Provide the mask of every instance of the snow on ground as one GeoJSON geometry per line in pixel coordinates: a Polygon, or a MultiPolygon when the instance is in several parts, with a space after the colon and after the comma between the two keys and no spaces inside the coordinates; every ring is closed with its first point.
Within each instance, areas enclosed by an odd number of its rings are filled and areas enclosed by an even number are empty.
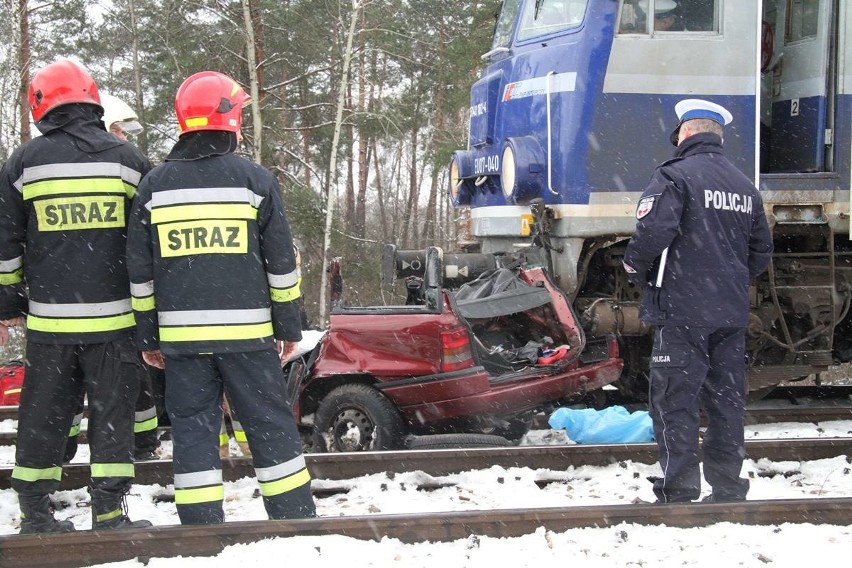
{"type": "MultiPolygon", "coordinates": [[[[314,568],[347,566],[360,567],[526,567],[547,568],[554,565],[587,566],[704,566],[798,567],[817,558],[852,558],[852,527],[799,524],[759,527],[722,523],[708,528],[684,529],[623,524],[617,527],[578,529],[556,534],[541,529],[525,537],[501,539],[476,536],[450,543],[404,544],[394,539],[371,542],[336,536],[287,538],[230,547],[214,559],[153,559],[146,565],[151,568],[261,566],[271,565],[270,558],[287,556],[288,564],[314,568]]],[[[560,471],[496,467],[434,478],[418,471],[395,475],[377,474],[346,481],[314,480],[315,487],[348,486],[349,492],[316,500],[319,516],[389,514],[527,507],[591,506],[605,504],[628,504],[637,498],[653,500],[649,476],[660,475],[659,466],[628,462],[605,467],[569,466],[560,471]],[[426,492],[415,489],[423,481],[437,481],[454,485],[426,492]],[[543,479],[564,481],[539,487],[534,481],[543,479]]],[[[809,462],[745,461],[743,473],[751,479],[750,499],[776,499],[822,497],[852,497],[852,468],[846,456],[809,462]]],[[[174,504],[158,498],[171,493],[171,486],[134,486],[128,500],[131,518],[147,518],[157,525],[178,524],[174,504]]],[[[833,421],[815,425],[791,423],[748,426],[746,434],[750,440],[789,437],[844,437],[852,434],[852,421],[833,421]]],[[[226,517],[229,521],[265,519],[261,500],[255,496],[256,483],[252,478],[226,484],[226,517]]],[[[56,493],[57,519],[71,519],[80,531],[91,527],[87,491],[83,489],[56,493]]],[[[0,490],[0,535],[18,532],[18,502],[13,490],[0,490]]],[[[532,431],[523,444],[570,444],[561,431],[532,431]]],[[[13,464],[13,448],[0,447],[0,465],[13,464]]],[[[107,565],[113,568],[138,568],[142,563],[131,561],[107,565]]],[[[86,462],[89,449],[82,445],[74,462],[86,462]]],[[[164,443],[166,457],[172,449],[164,443]]]]}

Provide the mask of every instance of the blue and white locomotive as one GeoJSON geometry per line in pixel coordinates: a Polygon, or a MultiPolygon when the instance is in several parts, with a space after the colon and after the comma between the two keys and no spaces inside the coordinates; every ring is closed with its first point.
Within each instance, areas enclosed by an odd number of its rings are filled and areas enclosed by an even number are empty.
{"type": "Polygon", "coordinates": [[[624,390],[643,391],[651,337],[638,320],[639,291],[628,285],[620,257],[634,228],[636,203],[655,166],[673,155],[668,135],[676,121],[674,103],[685,98],[705,98],[727,107],[735,117],[725,132],[726,155],[760,187],[777,249],[770,270],[754,285],[748,338],[750,391],[820,372],[835,363],[852,360],[852,319],[848,315],[852,289],[852,245],[850,241],[850,164],[852,157],[852,1],[835,0],[504,0],[483,74],[471,89],[469,148],[452,154],[449,195],[454,206],[469,208],[469,233],[482,255],[514,254],[533,239],[545,249],[544,259],[561,288],[572,298],[590,336],[618,333],[627,370],[622,380],[624,390]]]}

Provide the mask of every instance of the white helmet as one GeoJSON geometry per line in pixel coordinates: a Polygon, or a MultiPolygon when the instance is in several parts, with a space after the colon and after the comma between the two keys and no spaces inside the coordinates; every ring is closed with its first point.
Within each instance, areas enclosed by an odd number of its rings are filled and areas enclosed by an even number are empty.
{"type": "Polygon", "coordinates": [[[101,104],[104,109],[103,121],[108,131],[116,123],[127,135],[138,135],[143,131],[143,127],[138,121],[138,117],[131,107],[119,98],[106,93],[101,93],[101,104]]]}

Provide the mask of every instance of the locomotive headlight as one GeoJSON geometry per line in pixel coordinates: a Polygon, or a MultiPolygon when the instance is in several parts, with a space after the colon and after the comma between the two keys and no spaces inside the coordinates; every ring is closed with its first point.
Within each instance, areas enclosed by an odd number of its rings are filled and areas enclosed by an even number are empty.
{"type": "Polygon", "coordinates": [[[536,139],[530,136],[507,138],[504,142],[502,155],[501,174],[501,181],[504,195],[510,203],[522,204],[539,195],[543,186],[544,160],[544,152],[536,139]]]}
{"type": "Polygon", "coordinates": [[[501,164],[501,182],[504,195],[507,200],[511,200],[514,191],[516,180],[515,172],[516,166],[515,154],[512,145],[508,144],[504,146],[501,164]]]}
{"type": "Polygon", "coordinates": [[[474,185],[471,179],[467,179],[472,172],[471,158],[468,151],[457,151],[452,154],[449,166],[448,194],[451,202],[454,206],[461,206],[470,204],[474,190],[474,185]]]}

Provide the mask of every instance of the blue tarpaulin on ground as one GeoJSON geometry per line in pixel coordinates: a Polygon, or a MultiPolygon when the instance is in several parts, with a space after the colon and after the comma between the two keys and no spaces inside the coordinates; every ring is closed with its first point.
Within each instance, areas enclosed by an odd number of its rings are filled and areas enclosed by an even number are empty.
{"type": "Polygon", "coordinates": [[[601,410],[591,409],[578,409],[560,408],[553,412],[549,419],[549,424],[552,429],[564,429],[571,440],[581,444],[598,444],[617,443],[650,442],[654,440],[652,421],[647,411],[636,411],[630,414],[627,409],[621,406],[611,406],[601,410]]]}

